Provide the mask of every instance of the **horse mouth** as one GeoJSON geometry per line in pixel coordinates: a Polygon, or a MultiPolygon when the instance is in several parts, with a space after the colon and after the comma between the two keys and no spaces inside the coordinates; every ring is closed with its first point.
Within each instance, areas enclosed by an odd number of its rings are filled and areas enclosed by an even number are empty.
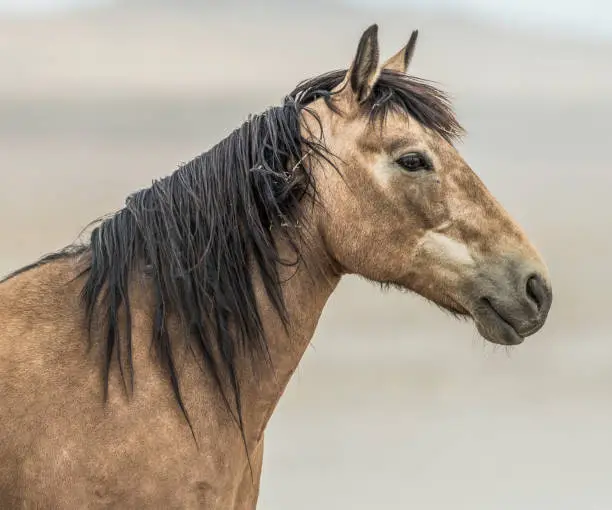
{"type": "Polygon", "coordinates": [[[478,331],[485,339],[493,343],[503,345],[518,345],[522,343],[527,335],[519,334],[513,326],[498,312],[489,299],[485,298],[481,298],[470,315],[471,315],[478,331]]]}
{"type": "Polygon", "coordinates": [[[489,298],[485,297],[480,298],[469,304],[464,304],[446,293],[441,300],[437,300],[436,304],[459,319],[472,319],[480,335],[489,342],[500,345],[513,346],[521,344],[525,339],[539,330],[542,326],[543,322],[538,323],[528,331],[518,331],[493,304],[489,298]]]}

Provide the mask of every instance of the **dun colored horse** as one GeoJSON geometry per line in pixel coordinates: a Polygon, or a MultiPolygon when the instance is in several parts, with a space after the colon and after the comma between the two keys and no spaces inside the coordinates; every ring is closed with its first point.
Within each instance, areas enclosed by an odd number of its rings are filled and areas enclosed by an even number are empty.
{"type": "Polygon", "coordinates": [[[333,71],[302,83],[279,105],[249,119],[219,144],[152,186],[128,197],[124,208],[96,225],[87,242],[72,245],[12,274],[0,284],[0,508],[5,509],[254,509],[257,501],[266,424],[311,339],[324,305],[343,274],[354,274],[414,291],[455,314],[471,317],[483,337],[498,344],[516,345],[543,326],[553,299],[547,269],[535,248],[452,146],[462,132],[445,95],[429,83],[405,74],[415,49],[416,31],[403,49],[380,67],[376,24],[364,32],[349,70],[333,71]]]}

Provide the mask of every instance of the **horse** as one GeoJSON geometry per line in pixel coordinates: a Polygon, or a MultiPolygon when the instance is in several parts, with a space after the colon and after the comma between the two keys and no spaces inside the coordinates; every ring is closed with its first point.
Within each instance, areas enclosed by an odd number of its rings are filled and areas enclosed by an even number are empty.
{"type": "Polygon", "coordinates": [[[351,66],[303,81],[277,105],[251,117],[223,140],[173,173],[128,196],[122,209],[94,223],[82,239],[7,276],[0,285],[0,508],[53,509],[149,508],[154,509],[254,509],[258,499],[266,426],[315,331],[321,312],[343,275],[351,274],[414,292],[461,318],[472,319],[481,336],[493,343],[515,346],[544,326],[552,301],[550,276],[543,259],[522,230],[462,158],[455,146],[464,133],[447,95],[431,82],[408,74],[417,39],[416,30],[402,49],[380,66],[377,24],[362,32],[351,66]]]}

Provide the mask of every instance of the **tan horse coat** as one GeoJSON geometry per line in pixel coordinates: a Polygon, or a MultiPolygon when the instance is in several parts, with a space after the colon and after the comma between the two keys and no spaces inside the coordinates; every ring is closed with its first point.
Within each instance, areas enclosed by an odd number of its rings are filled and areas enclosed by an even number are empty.
{"type": "MultiPolygon", "coordinates": [[[[227,409],[213,377],[186,350],[177,362],[183,397],[193,425],[193,435],[177,405],[167,377],[151,352],[152,296],[147,274],[135,273],[131,279],[134,385],[133,398],[126,398],[117,364],[111,370],[108,401],[105,406],[99,368],[103,355],[102,343],[89,342],[81,298],[82,278],[77,278],[87,253],[61,258],[26,271],[0,283],[0,509],[57,509],[148,508],[155,509],[254,509],[257,501],[266,424],[313,335],[321,313],[342,274],[352,273],[408,288],[450,310],[473,317],[481,334],[493,342],[514,344],[543,326],[552,296],[546,267],[529,241],[444,137],[401,112],[390,112],[383,125],[371,123],[360,112],[380,77],[375,26],[364,33],[352,66],[332,99],[338,111],[331,110],[324,99],[313,101],[312,110],[318,113],[328,149],[342,161],[337,172],[325,161],[310,161],[319,190],[319,202],[305,203],[302,227],[310,232],[310,242],[301,246],[303,263],[296,268],[280,268],[290,327],[286,331],[266,296],[259,275],[253,275],[272,364],[256,370],[246,361],[238,366],[249,462],[240,431],[227,409]]],[[[409,44],[383,66],[386,71],[404,72],[414,51],[415,35],[409,44]]],[[[317,130],[312,117],[304,117],[303,129],[317,130]]],[[[280,245],[280,252],[290,254],[289,246],[280,245]]]]}

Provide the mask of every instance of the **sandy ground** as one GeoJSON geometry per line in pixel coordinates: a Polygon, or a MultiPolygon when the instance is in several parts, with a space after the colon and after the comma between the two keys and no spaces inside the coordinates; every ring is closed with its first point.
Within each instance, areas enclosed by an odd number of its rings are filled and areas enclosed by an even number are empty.
{"type": "Polygon", "coordinates": [[[556,297],[547,327],[519,348],[508,350],[484,344],[471,325],[458,323],[416,297],[394,292],[381,294],[376,287],[347,277],[327,307],[317,335],[269,427],[260,509],[421,509],[604,510],[612,508],[612,353],[609,306],[612,167],[609,158],[612,110],[612,47],[491,29],[471,21],[410,14],[311,9],[272,3],[266,7],[244,5],[231,11],[219,7],[193,12],[118,11],[43,20],[0,20],[0,274],[70,242],[91,219],[120,207],[126,195],[206,149],[252,113],[277,102],[301,79],[348,64],[361,30],[372,21],[379,21],[384,54],[395,52],[415,26],[423,32],[413,72],[440,82],[455,95],[458,113],[470,134],[460,149],[490,188],[527,230],[550,264],[556,297]]]}

